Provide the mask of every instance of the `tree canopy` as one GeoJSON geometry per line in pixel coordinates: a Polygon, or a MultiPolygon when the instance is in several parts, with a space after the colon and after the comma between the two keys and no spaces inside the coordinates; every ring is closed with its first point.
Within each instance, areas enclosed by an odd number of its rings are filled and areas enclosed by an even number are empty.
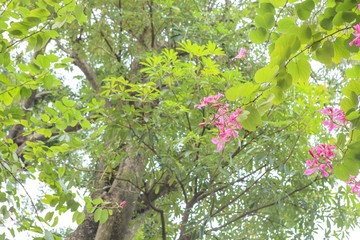
{"type": "Polygon", "coordinates": [[[88,1],[80,0],[0,0],[0,184],[0,225],[7,228],[0,239],[15,238],[22,232],[31,232],[36,239],[116,240],[131,239],[313,239],[317,232],[325,237],[347,238],[348,230],[358,225],[360,186],[357,176],[360,168],[360,113],[359,109],[360,81],[360,5],[354,0],[223,0],[133,0],[88,1]],[[47,186],[37,200],[31,197],[25,184],[32,178],[47,186]],[[57,229],[59,215],[70,211],[78,227],[74,229],[57,229]]]}

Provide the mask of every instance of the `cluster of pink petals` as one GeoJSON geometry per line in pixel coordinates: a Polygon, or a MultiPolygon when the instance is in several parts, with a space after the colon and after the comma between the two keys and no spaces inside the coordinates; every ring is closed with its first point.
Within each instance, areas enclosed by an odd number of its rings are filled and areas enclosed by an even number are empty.
{"type": "Polygon", "coordinates": [[[357,193],[357,196],[360,197],[360,181],[358,181],[356,180],[356,176],[350,176],[349,181],[346,182],[347,185],[351,187],[351,192],[353,193],[357,193]]]}
{"type": "Polygon", "coordinates": [[[248,52],[249,51],[243,48],[241,48],[238,53],[233,59],[244,59],[248,52]]]}
{"type": "Polygon", "coordinates": [[[240,130],[243,128],[237,120],[237,118],[242,111],[241,109],[237,109],[236,111],[230,113],[228,109],[228,105],[226,104],[224,105],[219,106],[218,111],[214,116],[214,120],[213,118],[212,123],[213,124],[218,128],[219,132],[218,137],[212,139],[212,142],[217,145],[217,151],[221,151],[225,143],[238,136],[238,134],[236,130],[240,130]]]}
{"type": "Polygon", "coordinates": [[[331,132],[333,130],[337,129],[341,126],[344,126],[347,122],[345,118],[345,114],[344,113],[341,109],[332,107],[328,107],[326,108],[318,111],[325,115],[329,116],[330,119],[323,121],[323,126],[328,127],[329,132],[331,132]]]}
{"type": "MultiPolygon", "coordinates": [[[[349,44],[351,47],[354,43],[356,46],[360,46],[360,23],[358,24],[353,27],[355,31],[355,32],[353,33],[355,37],[356,38],[349,43],[349,44]]],[[[359,8],[359,5],[358,6],[359,8]]]]}
{"type": "Polygon", "coordinates": [[[357,5],[359,10],[360,10],[360,4],[357,5]]]}
{"type": "Polygon", "coordinates": [[[201,109],[202,108],[211,104],[212,105],[216,107],[216,105],[217,105],[220,98],[224,96],[223,94],[218,93],[217,95],[213,95],[206,97],[204,97],[200,104],[195,104],[194,107],[197,108],[201,109]]]}
{"type": "MultiPolygon", "coordinates": [[[[225,143],[238,136],[237,130],[241,130],[243,128],[237,120],[237,118],[242,111],[239,107],[235,112],[232,112],[228,109],[229,105],[220,103],[219,100],[224,94],[217,94],[209,97],[205,97],[200,104],[196,104],[195,107],[201,109],[202,107],[210,105],[214,107],[218,108],[217,113],[213,117],[211,123],[218,128],[219,132],[217,137],[212,139],[212,143],[217,144],[217,150],[220,151],[223,149],[225,143]]],[[[207,124],[203,122],[198,125],[200,126],[204,126],[207,124]]]]}
{"type": "Polygon", "coordinates": [[[328,144],[321,144],[317,146],[308,151],[312,157],[312,159],[310,159],[306,160],[307,170],[303,173],[306,175],[311,175],[311,174],[320,172],[324,177],[329,177],[329,172],[330,172],[334,169],[331,165],[332,160],[333,160],[336,155],[333,151],[336,147],[336,146],[328,144]]]}

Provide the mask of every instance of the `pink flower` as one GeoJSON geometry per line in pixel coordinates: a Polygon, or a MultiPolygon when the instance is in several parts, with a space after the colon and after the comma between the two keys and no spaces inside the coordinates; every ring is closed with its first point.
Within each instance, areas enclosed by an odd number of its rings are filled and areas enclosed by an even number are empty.
{"type": "Polygon", "coordinates": [[[217,145],[217,151],[219,151],[219,152],[223,149],[224,143],[227,141],[223,138],[219,137],[215,138],[213,138],[212,141],[212,143],[217,145]]]}
{"type": "Polygon", "coordinates": [[[360,182],[356,180],[356,176],[350,176],[349,179],[350,180],[346,182],[347,185],[351,187],[351,192],[353,193],[357,193],[358,197],[360,197],[360,182]]]}
{"type": "Polygon", "coordinates": [[[238,53],[233,59],[241,59],[245,58],[245,57],[248,52],[249,51],[243,48],[241,48],[238,53]]]}
{"type": "Polygon", "coordinates": [[[126,205],[126,201],[122,201],[119,205],[121,207],[125,206],[126,205]]]}
{"type": "MultiPolygon", "coordinates": [[[[360,23],[358,24],[353,27],[355,31],[353,34],[355,37],[356,38],[349,43],[349,44],[351,47],[354,43],[356,46],[360,46],[360,23]]],[[[359,9],[359,5],[360,5],[359,3],[358,7],[359,9]]]]}
{"type": "Polygon", "coordinates": [[[345,118],[345,114],[344,113],[341,109],[332,107],[328,107],[326,108],[318,111],[321,112],[321,113],[330,117],[330,120],[326,120],[322,122],[323,126],[328,127],[329,132],[331,132],[333,130],[337,129],[341,126],[345,125],[347,122],[345,118]]]}
{"type": "Polygon", "coordinates": [[[215,104],[213,105],[217,104],[218,100],[225,95],[218,93],[217,95],[213,95],[203,98],[202,102],[199,104],[195,104],[194,107],[197,108],[201,109],[202,108],[209,105],[210,104],[215,104]]]}
{"type": "MultiPolygon", "coordinates": [[[[217,108],[217,112],[212,116],[211,122],[214,126],[218,128],[218,136],[212,139],[212,143],[217,145],[217,150],[220,151],[223,149],[225,143],[230,141],[233,138],[237,138],[238,134],[237,130],[241,130],[243,128],[237,120],[237,117],[241,114],[242,110],[239,108],[232,112],[228,109],[229,104],[223,104],[218,102],[220,98],[225,95],[219,93],[219,94],[211,96],[205,97],[200,104],[195,105],[196,108],[201,108],[210,104],[212,108],[217,108]]],[[[199,123],[199,126],[206,126],[206,122],[201,122],[203,123],[199,123]]]]}
{"type": "Polygon", "coordinates": [[[306,164],[307,168],[304,173],[306,175],[310,175],[314,173],[320,172],[324,177],[329,177],[329,172],[330,172],[334,169],[331,165],[332,161],[335,157],[336,155],[333,151],[336,147],[336,146],[329,144],[328,145],[324,144],[321,144],[315,147],[313,147],[310,151],[309,149],[309,153],[312,157],[312,159],[310,159],[306,160],[306,164]]]}
{"type": "Polygon", "coordinates": [[[357,6],[360,11],[360,4],[357,5],[357,6]]]}

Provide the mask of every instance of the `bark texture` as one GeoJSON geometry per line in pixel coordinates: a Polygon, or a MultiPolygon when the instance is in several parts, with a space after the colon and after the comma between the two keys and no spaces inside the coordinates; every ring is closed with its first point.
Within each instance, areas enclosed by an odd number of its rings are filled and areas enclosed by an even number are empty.
{"type": "MultiPolygon", "coordinates": [[[[107,202],[112,202],[110,207],[113,211],[113,215],[109,216],[109,219],[103,224],[99,224],[95,223],[92,215],[88,215],[85,221],[66,239],[73,240],[86,240],[90,239],[103,240],[119,240],[132,239],[134,232],[130,226],[130,223],[137,205],[140,192],[138,187],[141,183],[143,178],[145,158],[136,152],[138,151],[131,146],[127,146],[125,150],[127,153],[127,157],[123,159],[119,167],[114,180],[109,190],[100,194],[101,198],[107,202]],[[119,205],[122,201],[126,201],[126,205],[122,209],[119,205]]],[[[96,188],[103,185],[107,177],[101,176],[100,181],[97,182],[96,188]]],[[[99,168],[104,168],[100,164],[99,168]]]]}

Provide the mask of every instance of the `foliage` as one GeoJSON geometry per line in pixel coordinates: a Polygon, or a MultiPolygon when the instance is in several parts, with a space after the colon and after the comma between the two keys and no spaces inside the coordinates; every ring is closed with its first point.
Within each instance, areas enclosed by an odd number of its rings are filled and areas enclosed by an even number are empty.
{"type": "Polygon", "coordinates": [[[141,0],[137,1],[13,0],[0,0],[0,125],[2,130],[0,134],[0,224],[6,226],[15,221],[6,234],[14,238],[22,231],[34,232],[39,239],[129,239],[239,239],[261,239],[314,238],[315,233],[326,223],[324,237],[334,236],[343,240],[348,229],[356,226],[359,209],[356,195],[341,183],[348,180],[353,192],[357,191],[355,178],[360,168],[360,123],[359,102],[360,88],[358,59],[359,60],[358,32],[353,27],[360,22],[360,11],[355,0],[283,0],[237,1],[141,0]],[[326,172],[312,170],[305,175],[307,159],[313,158],[312,166],[320,167],[316,161],[325,156],[314,156],[314,146],[334,146],[329,164],[326,172]],[[321,124],[327,118],[318,111],[338,104],[345,117],[332,135],[321,124]],[[60,213],[73,212],[72,220],[80,226],[70,234],[55,232],[60,213]],[[36,179],[48,187],[38,200],[31,198],[26,185],[29,179],[36,179]],[[226,109],[216,106],[196,107],[205,97],[224,94],[226,109]],[[233,132],[230,138],[226,134],[226,144],[219,146],[224,125],[233,132]],[[75,198],[83,193],[84,207],[75,198]],[[341,77],[334,79],[332,71],[337,71],[341,77]],[[215,124],[225,118],[228,125],[215,124]],[[226,110],[237,111],[234,117],[226,110]],[[226,112],[219,116],[220,108],[226,112]]]}

